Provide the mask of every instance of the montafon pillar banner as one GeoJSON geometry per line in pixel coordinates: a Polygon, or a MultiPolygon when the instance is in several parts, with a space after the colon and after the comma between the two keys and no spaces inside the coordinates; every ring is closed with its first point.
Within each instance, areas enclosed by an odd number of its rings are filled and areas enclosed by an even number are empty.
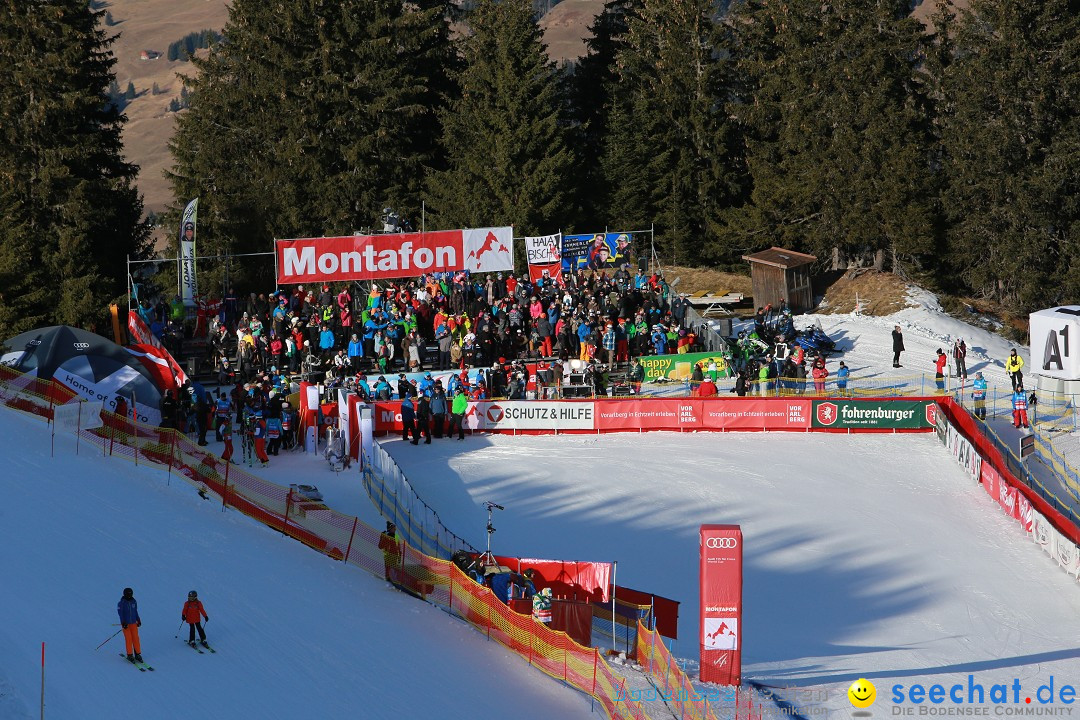
{"type": "Polygon", "coordinates": [[[700,582],[700,662],[699,671],[701,681],[729,685],[739,685],[741,680],[741,648],[743,561],[743,538],[740,525],[701,525],[699,540],[700,582]]]}

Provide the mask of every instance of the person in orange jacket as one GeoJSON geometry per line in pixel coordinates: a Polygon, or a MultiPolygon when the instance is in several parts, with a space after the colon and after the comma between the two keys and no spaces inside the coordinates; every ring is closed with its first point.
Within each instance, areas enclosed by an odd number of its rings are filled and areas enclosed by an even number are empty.
{"type": "Polygon", "coordinates": [[[182,620],[189,624],[189,635],[188,644],[195,648],[195,635],[197,629],[201,643],[204,647],[209,647],[206,640],[206,635],[201,622],[203,618],[209,620],[208,616],[201,601],[198,599],[197,592],[193,590],[188,593],[188,598],[183,607],[182,612],[182,620]]]}

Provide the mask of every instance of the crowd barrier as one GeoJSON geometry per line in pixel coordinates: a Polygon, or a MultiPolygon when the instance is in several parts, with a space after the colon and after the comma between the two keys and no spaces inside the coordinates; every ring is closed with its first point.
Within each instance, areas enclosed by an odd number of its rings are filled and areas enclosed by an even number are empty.
{"type": "MultiPolygon", "coordinates": [[[[473,431],[523,433],[582,433],[642,431],[717,431],[928,432],[934,428],[935,398],[874,399],[830,398],[727,397],[723,398],[661,398],[533,401],[470,401],[464,420],[465,427],[473,431]]],[[[402,429],[399,401],[374,403],[374,429],[377,434],[400,433],[402,429]]]]}
{"type": "Polygon", "coordinates": [[[1029,536],[1070,575],[1080,580],[1080,529],[1071,515],[1060,510],[1045,499],[1032,487],[1013,473],[1007,458],[992,439],[981,432],[986,426],[968,413],[964,407],[950,398],[944,398],[941,403],[937,431],[941,441],[975,482],[979,483],[1005,514],[1014,519],[1029,536]]]}
{"type": "MultiPolygon", "coordinates": [[[[401,589],[451,613],[514,652],[545,673],[592,697],[611,719],[643,720],[647,717],[640,702],[625,698],[625,680],[615,673],[597,649],[584,646],[534,620],[530,615],[519,615],[497,599],[489,589],[475,583],[450,562],[421,552],[403,542],[389,553],[379,549],[380,532],[357,520],[260,478],[203,449],[179,432],[148,426],[104,410],[93,403],[78,402],[77,412],[65,414],[65,429],[75,417],[74,435],[86,444],[85,451],[162,467],[198,488],[218,495],[224,507],[231,507],[335,559],[357,567],[379,577],[388,576],[401,589]]],[[[0,378],[0,404],[52,421],[60,392],[46,382],[22,378],[8,370],[0,378]]]]}
{"type": "Polygon", "coordinates": [[[472,545],[446,528],[436,512],[421,499],[394,460],[376,441],[370,457],[365,458],[362,468],[363,484],[369,498],[378,510],[381,516],[395,523],[399,532],[407,544],[433,557],[449,560],[456,551],[463,550],[472,553],[478,552],[472,545]]]}

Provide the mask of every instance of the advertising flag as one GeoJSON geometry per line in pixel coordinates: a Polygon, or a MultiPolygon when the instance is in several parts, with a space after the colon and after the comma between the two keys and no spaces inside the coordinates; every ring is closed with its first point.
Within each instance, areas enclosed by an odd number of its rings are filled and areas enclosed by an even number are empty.
{"type": "Polygon", "coordinates": [[[739,525],[702,525],[699,530],[700,636],[699,676],[702,681],[726,685],[739,685],[741,681],[741,634],[743,567],[743,536],[739,525]]]}
{"type": "Polygon", "coordinates": [[[562,233],[550,235],[524,238],[526,251],[529,267],[531,281],[535,283],[547,276],[558,284],[563,286],[561,253],[562,239],[562,233]]]}
{"type": "Polygon", "coordinates": [[[190,307],[195,305],[195,297],[198,293],[196,277],[196,234],[198,198],[189,202],[184,211],[180,226],[180,245],[181,267],[180,277],[181,285],[181,296],[185,305],[190,307]]]}

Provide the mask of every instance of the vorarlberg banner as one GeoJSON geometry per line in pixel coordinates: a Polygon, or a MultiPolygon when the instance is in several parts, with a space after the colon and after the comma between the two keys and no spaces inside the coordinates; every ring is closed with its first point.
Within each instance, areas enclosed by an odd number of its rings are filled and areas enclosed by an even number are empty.
{"type": "Polygon", "coordinates": [[[913,429],[934,428],[936,424],[936,405],[933,401],[865,400],[814,400],[810,427],[817,428],[844,429],[913,429]]]}
{"type": "Polygon", "coordinates": [[[185,305],[190,307],[195,305],[195,297],[198,293],[196,277],[196,234],[198,198],[189,202],[184,211],[181,221],[179,243],[181,266],[180,279],[182,300],[185,305]]]}
{"type": "Polygon", "coordinates": [[[720,353],[688,353],[686,354],[673,354],[657,356],[643,356],[638,358],[639,363],[644,367],[646,381],[651,381],[661,378],[676,380],[684,380],[690,378],[695,364],[702,363],[702,369],[707,374],[710,361],[716,362],[717,377],[728,377],[727,361],[720,353]]]}
{"type": "Polygon", "coordinates": [[[315,283],[342,281],[387,279],[416,276],[425,273],[467,270],[473,272],[513,271],[514,267],[512,227],[497,227],[427,232],[277,240],[276,245],[278,284],[315,283]]]}

